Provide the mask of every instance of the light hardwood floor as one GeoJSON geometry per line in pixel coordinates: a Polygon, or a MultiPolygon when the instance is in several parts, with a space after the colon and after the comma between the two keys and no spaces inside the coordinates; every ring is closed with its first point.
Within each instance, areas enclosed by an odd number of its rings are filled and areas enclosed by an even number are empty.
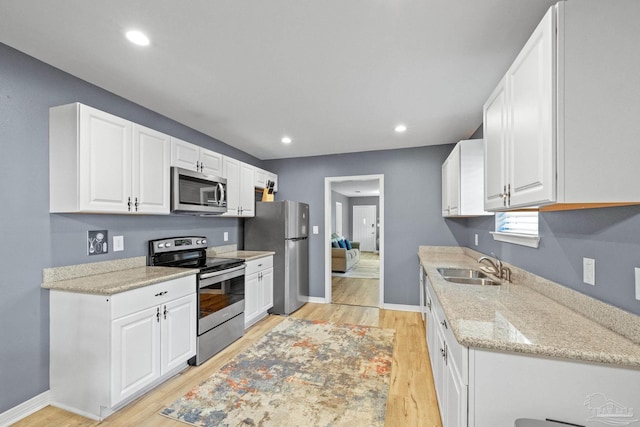
{"type": "MultiPolygon", "coordinates": [[[[370,279],[334,276],[332,278],[332,303],[337,304],[343,304],[372,307],[379,307],[379,279],[370,279]]],[[[379,261],[379,253],[364,252],[360,254],[362,260],[375,260],[379,261]]]]}
{"type": "MultiPolygon", "coordinates": [[[[425,330],[419,313],[413,313],[334,304],[315,304],[309,303],[293,314],[294,318],[374,326],[396,329],[396,339],[385,423],[386,427],[442,427],[439,414],[425,339],[425,330]]],[[[281,316],[269,316],[248,330],[243,337],[199,367],[191,367],[130,404],[102,422],[98,422],[52,407],[44,408],[14,425],[18,427],[49,427],[134,426],[183,427],[187,425],[158,415],[160,411],[218,370],[232,358],[255,342],[285,318],[281,316]]]]}

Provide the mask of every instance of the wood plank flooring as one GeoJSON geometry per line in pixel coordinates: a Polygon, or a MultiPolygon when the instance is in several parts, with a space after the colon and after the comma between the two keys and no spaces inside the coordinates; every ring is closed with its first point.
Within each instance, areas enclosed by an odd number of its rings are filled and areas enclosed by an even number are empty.
{"type": "MultiPolygon", "coordinates": [[[[372,307],[379,307],[379,279],[370,279],[334,276],[332,278],[332,303],[337,304],[343,304],[372,307]]],[[[379,253],[363,252],[360,259],[375,260],[379,261],[379,253]]]]}
{"type": "MultiPolygon", "coordinates": [[[[386,413],[386,427],[442,427],[436,399],[425,340],[425,331],[419,313],[413,313],[335,304],[315,304],[309,303],[293,314],[294,318],[376,326],[396,330],[396,341],[386,413]]],[[[95,421],[49,406],[15,424],[16,427],[82,427],[105,426],[136,426],[185,427],[183,423],[159,415],[160,411],[218,370],[232,358],[255,342],[285,318],[281,316],[269,316],[245,332],[243,337],[199,367],[191,367],[130,404],[102,422],[95,421]]]]}

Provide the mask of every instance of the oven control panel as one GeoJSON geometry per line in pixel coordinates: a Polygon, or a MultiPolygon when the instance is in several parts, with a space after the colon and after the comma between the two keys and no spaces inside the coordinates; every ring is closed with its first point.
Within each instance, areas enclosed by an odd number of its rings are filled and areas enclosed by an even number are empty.
{"type": "Polygon", "coordinates": [[[200,236],[194,236],[192,237],[187,237],[167,238],[150,241],[150,249],[151,253],[173,252],[175,251],[199,249],[207,249],[207,242],[206,237],[200,236]]]}

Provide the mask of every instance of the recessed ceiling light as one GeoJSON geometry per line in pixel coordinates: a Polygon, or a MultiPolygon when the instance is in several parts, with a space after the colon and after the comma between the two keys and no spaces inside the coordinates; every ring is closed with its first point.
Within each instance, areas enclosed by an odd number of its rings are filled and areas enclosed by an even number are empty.
{"type": "Polygon", "coordinates": [[[137,30],[131,30],[126,33],[126,36],[129,41],[135,44],[142,46],[147,46],[151,43],[150,42],[149,38],[143,33],[137,30]]]}
{"type": "Polygon", "coordinates": [[[281,140],[282,143],[286,144],[290,144],[292,141],[293,140],[289,137],[284,136],[281,140]]]}
{"type": "Polygon", "coordinates": [[[400,133],[405,132],[407,129],[408,128],[404,125],[400,124],[395,127],[395,132],[400,133]]]}

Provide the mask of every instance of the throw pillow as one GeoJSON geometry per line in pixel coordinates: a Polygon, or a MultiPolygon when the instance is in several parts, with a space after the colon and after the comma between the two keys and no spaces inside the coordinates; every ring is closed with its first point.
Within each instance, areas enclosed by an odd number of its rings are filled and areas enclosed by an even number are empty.
{"type": "Polygon", "coordinates": [[[351,250],[352,248],[351,242],[349,240],[345,239],[346,248],[347,250],[351,250]]]}
{"type": "Polygon", "coordinates": [[[331,245],[332,243],[332,248],[338,248],[340,247],[338,241],[334,240],[332,240],[331,245]]]}
{"type": "Polygon", "coordinates": [[[345,241],[342,239],[338,241],[339,247],[342,248],[346,249],[347,247],[345,241]]]}

